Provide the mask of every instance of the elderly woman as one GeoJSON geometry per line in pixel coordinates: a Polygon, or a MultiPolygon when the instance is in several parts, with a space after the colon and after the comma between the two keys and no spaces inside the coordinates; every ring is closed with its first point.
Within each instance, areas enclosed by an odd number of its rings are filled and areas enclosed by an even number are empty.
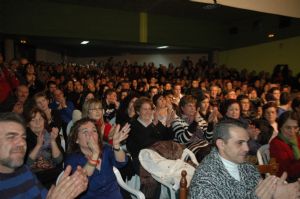
{"type": "Polygon", "coordinates": [[[140,97],[142,98],[137,99],[134,104],[134,108],[138,116],[138,117],[131,122],[131,132],[127,140],[126,146],[128,150],[131,154],[133,159],[133,162],[136,173],[139,173],[139,164],[138,155],[140,151],[145,148],[149,147],[158,141],[165,140],[171,140],[173,135],[169,128],[165,127],[157,118],[154,118],[154,107],[152,102],[150,98],[144,97],[140,97]]]}
{"type": "Polygon", "coordinates": [[[269,125],[273,128],[273,133],[270,139],[270,141],[275,138],[278,134],[279,129],[278,128],[278,124],[276,118],[277,120],[277,106],[275,102],[269,102],[262,106],[263,112],[263,117],[267,122],[268,120],[269,125]]]}
{"type": "Polygon", "coordinates": [[[270,143],[270,156],[275,158],[279,164],[279,168],[278,175],[279,177],[285,170],[288,174],[288,180],[292,182],[297,180],[300,176],[300,147],[299,124],[299,116],[295,112],[287,111],[280,116],[278,120],[278,126],[279,132],[278,136],[273,139],[270,143]]]}
{"type": "Polygon", "coordinates": [[[141,97],[135,101],[134,105],[134,109],[138,117],[131,122],[131,131],[126,143],[127,149],[131,153],[133,166],[135,172],[140,176],[141,182],[141,191],[145,194],[146,198],[158,198],[160,191],[160,186],[158,186],[154,179],[152,179],[150,174],[145,172],[145,171],[140,165],[138,157],[140,150],[147,148],[151,148],[158,151],[161,155],[165,157],[167,153],[170,158],[174,158],[170,156],[176,156],[180,149],[176,148],[171,140],[173,140],[173,133],[171,129],[167,127],[171,125],[172,119],[170,115],[166,122],[166,126],[165,126],[158,120],[157,115],[154,110],[154,106],[151,99],[145,97],[141,97]],[[161,142],[164,140],[165,142],[161,142]],[[166,141],[167,140],[171,142],[166,141]]]}
{"type": "Polygon", "coordinates": [[[70,136],[68,155],[65,161],[65,165],[71,165],[73,169],[79,166],[83,167],[86,170],[89,177],[89,185],[87,191],[80,195],[80,198],[116,199],[120,199],[122,198],[116,178],[113,171],[113,166],[120,168],[126,165],[127,161],[127,157],[120,147],[120,142],[126,139],[130,130],[130,126],[127,123],[120,131],[120,126],[118,125],[113,129],[114,133],[113,140],[113,146],[103,145],[100,133],[93,120],[88,118],[84,118],[77,121],[72,128],[70,136]]]}
{"type": "Polygon", "coordinates": [[[26,139],[27,143],[27,149],[26,162],[36,174],[39,179],[44,185],[44,186],[49,187],[54,181],[55,183],[56,178],[61,171],[61,164],[63,159],[62,150],[60,143],[60,139],[58,135],[59,129],[54,127],[48,131],[47,126],[47,118],[44,112],[39,109],[35,107],[29,111],[25,113],[25,120],[28,126],[27,130],[27,135],[26,139]]]}
{"type": "Polygon", "coordinates": [[[185,145],[188,148],[194,153],[200,162],[210,151],[210,146],[209,142],[212,138],[212,132],[208,132],[208,124],[205,120],[196,109],[196,99],[190,95],[187,95],[182,97],[179,103],[179,107],[180,111],[179,111],[178,115],[172,123],[172,128],[175,133],[175,141],[185,145]]]}

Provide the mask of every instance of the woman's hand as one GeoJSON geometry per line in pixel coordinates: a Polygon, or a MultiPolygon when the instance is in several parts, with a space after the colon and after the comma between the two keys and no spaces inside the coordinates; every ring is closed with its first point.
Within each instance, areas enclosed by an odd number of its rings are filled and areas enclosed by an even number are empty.
{"type": "Polygon", "coordinates": [[[174,110],[173,109],[169,109],[168,107],[167,111],[167,115],[166,124],[167,127],[171,126],[171,123],[175,120],[176,116],[176,114],[174,110]]]}
{"type": "Polygon", "coordinates": [[[257,138],[261,131],[252,124],[250,124],[247,129],[248,132],[251,139],[256,140],[257,140],[257,138]]]}
{"type": "Polygon", "coordinates": [[[37,144],[36,145],[40,147],[43,145],[44,141],[44,131],[43,131],[39,133],[37,137],[37,144]]]}
{"type": "Polygon", "coordinates": [[[87,144],[89,148],[92,153],[92,157],[93,159],[97,159],[99,156],[100,152],[100,148],[98,142],[98,140],[95,140],[93,136],[91,135],[86,135],[88,136],[87,143],[87,144]]]}
{"type": "Polygon", "coordinates": [[[157,125],[159,120],[158,121],[159,114],[158,110],[155,108],[153,111],[153,121],[152,121],[154,125],[157,125]]]}
{"type": "Polygon", "coordinates": [[[50,132],[51,137],[51,141],[56,141],[56,139],[59,133],[59,129],[57,127],[53,127],[51,133],[50,132]]]}
{"type": "Polygon", "coordinates": [[[128,135],[130,131],[130,124],[126,123],[122,129],[120,131],[120,126],[118,123],[114,128],[113,142],[113,146],[114,148],[118,148],[120,147],[120,143],[124,140],[127,139],[128,135]]]}
{"type": "Polygon", "coordinates": [[[214,107],[212,111],[209,116],[208,121],[209,122],[215,123],[214,124],[218,122],[221,114],[219,112],[217,107],[214,107]]]}

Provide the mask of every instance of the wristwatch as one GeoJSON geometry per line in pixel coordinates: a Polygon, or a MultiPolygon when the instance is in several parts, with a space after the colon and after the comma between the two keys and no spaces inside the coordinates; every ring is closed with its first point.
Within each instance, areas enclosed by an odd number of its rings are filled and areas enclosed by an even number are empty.
{"type": "Polygon", "coordinates": [[[121,149],[120,145],[119,148],[112,147],[113,150],[116,151],[120,151],[121,149]]]}

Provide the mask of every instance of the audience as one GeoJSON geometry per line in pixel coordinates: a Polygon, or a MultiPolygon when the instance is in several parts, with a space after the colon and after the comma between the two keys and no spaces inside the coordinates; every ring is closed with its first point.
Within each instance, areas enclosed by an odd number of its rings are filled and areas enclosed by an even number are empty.
{"type": "MultiPolygon", "coordinates": [[[[63,130],[65,141],[69,137],[66,132],[67,125],[70,121],[69,129],[79,119],[82,111],[84,117],[96,120],[95,125],[100,135],[104,134],[103,141],[113,145],[113,138],[115,130],[114,124],[125,125],[129,121],[132,129],[128,139],[122,140],[133,157],[133,166],[127,163],[126,167],[134,168],[136,173],[139,173],[137,156],[141,149],[156,146],[163,140],[174,140],[193,151],[200,161],[209,153],[214,127],[224,120],[231,118],[242,121],[247,129],[249,140],[249,155],[255,155],[258,148],[262,145],[279,141],[286,142],[282,137],[287,130],[283,127],[277,127],[277,120],[280,116],[290,111],[300,112],[298,94],[299,88],[294,81],[286,81],[278,82],[278,77],[285,76],[288,67],[274,69],[274,75],[270,76],[267,72],[256,73],[252,71],[243,70],[239,72],[235,69],[224,66],[209,67],[208,62],[200,61],[194,65],[190,58],[185,58],[180,65],[176,66],[172,64],[168,67],[161,65],[157,67],[152,63],[139,65],[138,63],[120,62],[114,62],[113,58],[98,64],[94,62],[87,67],[80,66],[75,64],[54,64],[40,63],[32,64],[27,59],[13,60],[6,65],[0,53],[0,112],[11,111],[26,116],[28,123],[28,154],[32,153],[38,144],[38,128],[44,129],[44,139],[50,138],[42,144],[56,143],[58,148],[63,155],[57,129],[51,127],[56,127],[63,130]],[[34,125],[31,121],[40,118],[39,124],[34,125]],[[54,135],[55,139],[51,140],[49,135],[54,135]],[[183,103],[190,98],[194,100],[188,100],[189,104],[183,103]],[[144,100],[150,95],[151,99],[144,100]]],[[[53,183],[56,175],[47,172],[42,183],[48,187],[53,183]]],[[[291,174],[288,167],[285,168],[289,175],[288,181],[294,181],[299,176],[291,174]]],[[[30,166],[32,161],[26,155],[26,161],[30,166]]],[[[290,153],[294,154],[292,145],[287,142],[291,149],[290,153]]],[[[285,170],[282,166],[278,176],[285,170]]],[[[54,168],[56,164],[51,164],[46,164],[54,168]]],[[[58,165],[66,160],[60,159],[58,165]]],[[[280,148],[276,155],[284,150],[280,148]]],[[[36,168],[31,167],[32,171],[36,172],[36,168]]],[[[277,161],[282,164],[279,156],[277,161]]],[[[297,128],[291,127],[291,131],[297,128]]]]}

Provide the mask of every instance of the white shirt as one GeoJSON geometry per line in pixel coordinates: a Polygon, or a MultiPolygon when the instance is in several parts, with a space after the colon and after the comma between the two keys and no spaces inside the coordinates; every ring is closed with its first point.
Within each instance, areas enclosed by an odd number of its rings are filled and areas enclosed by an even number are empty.
{"type": "Polygon", "coordinates": [[[238,168],[238,164],[237,164],[225,159],[219,155],[219,158],[220,156],[222,162],[223,162],[225,168],[229,173],[232,177],[238,181],[240,181],[240,176],[238,168]]]}

